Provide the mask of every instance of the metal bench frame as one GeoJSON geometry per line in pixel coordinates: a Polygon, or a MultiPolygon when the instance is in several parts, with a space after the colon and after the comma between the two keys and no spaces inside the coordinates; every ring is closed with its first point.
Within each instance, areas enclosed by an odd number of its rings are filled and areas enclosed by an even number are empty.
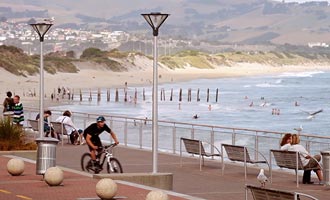
{"type": "Polygon", "coordinates": [[[310,195],[298,192],[294,192],[286,191],[275,189],[263,188],[250,185],[246,185],[245,188],[245,200],[248,200],[248,190],[250,190],[252,194],[254,200],[299,200],[301,196],[314,200],[318,200],[318,199],[310,195]]]}
{"type": "MultiPolygon", "coordinates": [[[[223,158],[224,160],[224,154],[223,156],[224,150],[227,152],[227,156],[229,160],[234,161],[243,162],[244,164],[245,182],[247,178],[247,163],[254,164],[267,164],[268,166],[269,172],[271,169],[270,165],[268,162],[265,156],[260,152],[252,148],[249,148],[250,149],[262,156],[262,158],[265,160],[252,160],[250,157],[247,147],[243,146],[226,144],[222,144],[221,146],[222,150],[221,149],[222,155],[222,163],[224,163],[223,158]]],[[[225,164],[223,164],[222,167],[222,174],[224,174],[225,164]]]]}
{"type": "MultiPolygon", "coordinates": [[[[282,168],[294,169],[296,174],[296,181],[297,187],[299,187],[298,172],[298,170],[308,170],[319,169],[317,168],[307,168],[303,166],[300,156],[300,154],[299,152],[283,150],[270,150],[270,165],[272,160],[271,158],[271,154],[273,153],[277,166],[281,167],[282,168]]],[[[314,159],[319,165],[322,170],[322,166],[315,158],[311,157],[311,159],[314,159]]],[[[271,178],[272,176],[272,168],[271,170],[271,178]]]]}
{"type": "Polygon", "coordinates": [[[61,138],[62,142],[61,140],[62,146],[63,146],[64,135],[67,135],[68,143],[70,143],[70,136],[67,132],[64,126],[65,124],[61,122],[51,122],[51,126],[53,127],[55,133],[58,134],[58,133],[61,134],[61,138]]]}
{"type": "MultiPolygon", "coordinates": [[[[187,152],[194,155],[198,155],[199,157],[200,172],[202,169],[202,164],[204,167],[204,156],[208,157],[219,156],[220,156],[221,158],[222,154],[217,147],[209,143],[204,141],[186,138],[180,138],[180,165],[182,168],[182,143],[183,143],[187,152]],[[206,153],[204,148],[203,143],[206,143],[212,146],[218,153],[214,154],[215,153],[206,153]]],[[[223,163],[222,164],[223,166],[223,163]]]]}
{"type": "MultiPolygon", "coordinates": [[[[30,125],[32,130],[35,132],[39,132],[39,122],[40,121],[36,120],[29,119],[27,120],[30,125]]],[[[36,135],[37,133],[34,134],[34,139],[36,139],[36,135]]]]}

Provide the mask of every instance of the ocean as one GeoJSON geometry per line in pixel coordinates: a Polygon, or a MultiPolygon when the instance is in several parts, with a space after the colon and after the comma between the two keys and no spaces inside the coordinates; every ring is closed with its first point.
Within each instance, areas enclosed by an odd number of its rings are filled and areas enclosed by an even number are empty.
{"type": "MultiPolygon", "coordinates": [[[[163,84],[159,84],[159,120],[223,126],[232,127],[285,132],[294,132],[294,128],[303,127],[302,133],[317,135],[329,135],[330,121],[329,103],[330,97],[330,72],[316,71],[308,72],[286,73],[275,75],[210,79],[200,79],[184,82],[177,82],[163,84]],[[189,87],[192,91],[192,98],[191,103],[187,101],[189,87]],[[166,101],[161,101],[160,96],[162,88],[165,92],[166,101]],[[179,91],[182,87],[182,101],[179,103],[179,91]],[[197,89],[200,89],[200,101],[197,101],[197,89]],[[323,111],[315,114],[313,118],[307,113],[312,113],[317,111],[323,111]],[[170,97],[171,89],[173,89],[173,100],[170,102],[170,97]],[[219,90],[218,102],[216,102],[216,89],[219,90]],[[209,102],[207,102],[207,89],[210,91],[209,102]],[[197,120],[192,116],[198,115],[197,120]]],[[[148,86],[142,87],[130,87],[128,82],[128,102],[123,102],[124,94],[123,89],[120,90],[119,102],[115,102],[115,89],[111,89],[110,102],[106,100],[107,89],[102,89],[101,101],[97,103],[95,91],[91,102],[86,100],[79,102],[79,95],[75,94],[75,101],[69,105],[63,105],[50,108],[50,109],[63,110],[68,109],[75,112],[98,113],[100,114],[145,118],[151,119],[152,113],[152,87],[148,86]],[[142,101],[142,93],[144,87],[146,100],[142,101]],[[137,89],[137,103],[135,104],[133,98],[137,89]]],[[[85,94],[89,93],[86,89],[85,94]]]]}

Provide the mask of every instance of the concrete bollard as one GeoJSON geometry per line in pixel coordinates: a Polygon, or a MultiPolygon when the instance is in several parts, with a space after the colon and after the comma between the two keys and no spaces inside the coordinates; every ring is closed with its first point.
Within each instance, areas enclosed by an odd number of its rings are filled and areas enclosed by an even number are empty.
{"type": "Polygon", "coordinates": [[[152,191],[151,191],[147,194],[146,199],[147,200],[169,200],[169,198],[167,194],[159,190],[154,190],[152,191]]]}
{"type": "Polygon", "coordinates": [[[51,167],[47,169],[44,175],[44,179],[46,183],[50,186],[56,186],[60,185],[63,181],[64,177],[63,171],[60,168],[56,167],[51,167]]]}
{"type": "Polygon", "coordinates": [[[98,182],[96,185],[96,192],[97,196],[101,198],[103,200],[109,200],[113,198],[117,193],[117,185],[112,179],[108,178],[104,178],[99,181],[98,182]]]}
{"type": "Polygon", "coordinates": [[[21,175],[24,171],[24,166],[25,168],[24,161],[20,159],[12,158],[14,159],[9,160],[7,164],[7,169],[8,173],[12,175],[13,176],[17,176],[21,175]]]}

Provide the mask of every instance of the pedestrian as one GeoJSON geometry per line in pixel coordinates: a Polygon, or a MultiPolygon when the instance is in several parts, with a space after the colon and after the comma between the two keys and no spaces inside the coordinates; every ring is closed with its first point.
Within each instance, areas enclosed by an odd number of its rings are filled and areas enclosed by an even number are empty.
{"type": "Polygon", "coordinates": [[[19,125],[19,126],[23,126],[24,120],[24,116],[23,105],[20,101],[20,97],[19,95],[15,95],[14,98],[13,115],[14,113],[13,118],[13,123],[19,125]]]}
{"type": "MultiPolygon", "coordinates": [[[[49,110],[45,110],[44,113],[43,117],[44,123],[44,129],[45,137],[48,137],[50,133],[52,138],[53,136],[55,139],[55,132],[50,123],[50,118],[52,114],[53,113],[49,110]]],[[[40,115],[39,113],[36,117],[36,120],[39,120],[40,119],[40,115]]],[[[60,137],[58,133],[56,137],[56,138],[60,140],[60,137]]]]}
{"type": "Polygon", "coordinates": [[[56,120],[56,122],[60,122],[64,124],[64,128],[65,128],[67,133],[69,136],[71,144],[77,145],[81,144],[82,146],[83,142],[83,131],[76,126],[73,122],[71,117],[72,115],[70,111],[69,110],[65,110],[67,111],[64,111],[62,116],[58,117],[56,120]]]}
{"type": "Polygon", "coordinates": [[[14,101],[13,97],[12,99],[12,94],[9,90],[7,93],[7,97],[4,99],[3,106],[3,113],[13,111],[14,101]]]}

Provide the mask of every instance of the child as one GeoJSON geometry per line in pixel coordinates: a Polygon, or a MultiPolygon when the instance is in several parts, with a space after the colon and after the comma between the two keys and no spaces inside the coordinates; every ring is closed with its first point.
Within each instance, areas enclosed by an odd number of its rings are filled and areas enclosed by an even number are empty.
{"type": "Polygon", "coordinates": [[[23,126],[24,118],[23,106],[21,102],[20,104],[20,96],[16,95],[14,97],[14,103],[13,110],[14,114],[13,119],[13,123],[18,125],[23,126]]]}

